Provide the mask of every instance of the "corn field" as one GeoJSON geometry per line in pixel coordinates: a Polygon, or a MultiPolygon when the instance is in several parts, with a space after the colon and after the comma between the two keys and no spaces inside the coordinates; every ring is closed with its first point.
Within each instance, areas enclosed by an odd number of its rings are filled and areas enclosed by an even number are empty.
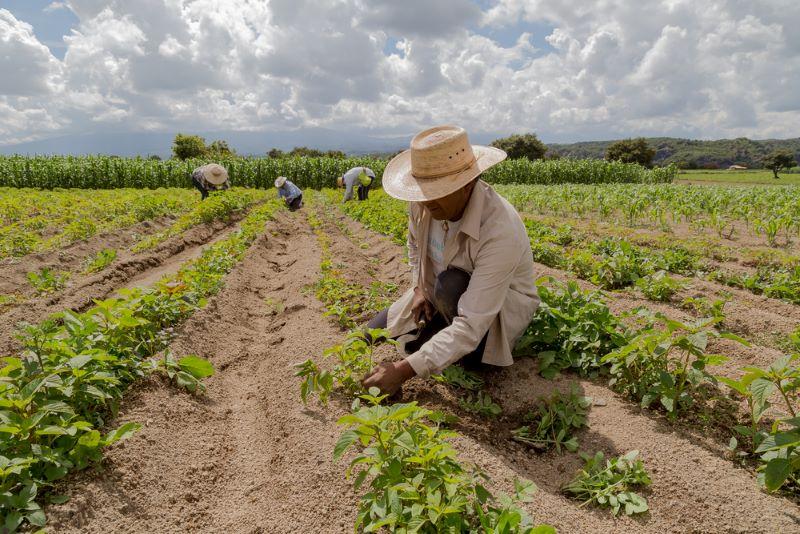
{"type": "MultiPolygon", "coordinates": [[[[210,162],[204,159],[180,160],[161,160],[107,156],[0,156],[0,186],[12,187],[109,189],[128,188],[191,187],[190,175],[193,169],[210,162]]],[[[530,161],[523,159],[503,162],[485,173],[483,178],[492,183],[511,184],[604,183],[658,183],[671,182],[678,171],[673,167],[649,170],[637,165],[597,160],[574,160],[530,161]]],[[[323,157],[319,158],[235,158],[219,161],[227,169],[233,185],[257,188],[271,188],[277,176],[286,176],[301,188],[319,189],[334,186],[336,178],[354,166],[368,166],[374,170],[379,182],[386,164],[386,160],[365,157],[341,159],[323,157]]]]}

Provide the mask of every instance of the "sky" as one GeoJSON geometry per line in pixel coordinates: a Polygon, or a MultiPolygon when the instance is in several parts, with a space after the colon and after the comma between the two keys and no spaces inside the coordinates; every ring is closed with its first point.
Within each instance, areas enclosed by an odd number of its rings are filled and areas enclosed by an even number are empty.
{"type": "Polygon", "coordinates": [[[532,131],[548,142],[610,139],[642,135],[712,139],[744,136],[757,139],[799,137],[800,129],[800,2],[794,0],[225,0],[0,0],[0,125],[0,146],[72,135],[132,132],[271,131],[316,128],[375,136],[405,136],[439,123],[459,124],[470,132],[503,135],[532,131]]]}

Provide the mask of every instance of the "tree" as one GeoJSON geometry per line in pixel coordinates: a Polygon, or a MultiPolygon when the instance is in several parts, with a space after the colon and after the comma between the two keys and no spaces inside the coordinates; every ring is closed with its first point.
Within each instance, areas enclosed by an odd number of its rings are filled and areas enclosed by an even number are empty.
{"type": "Polygon", "coordinates": [[[206,152],[206,147],[204,138],[193,135],[185,135],[180,133],[175,136],[173,143],[172,150],[174,157],[183,160],[191,158],[195,158],[204,156],[206,152]]]}
{"type": "Polygon", "coordinates": [[[607,147],[605,159],[609,161],[620,161],[624,163],[635,163],[647,167],[652,167],[652,161],[656,154],[656,150],[648,145],[646,138],[638,138],[634,139],[627,139],[616,141],[607,147]]]}
{"type": "Polygon", "coordinates": [[[236,155],[235,151],[229,147],[227,141],[223,140],[216,140],[207,147],[206,152],[209,157],[213,157],[218,158],[231,157],[236,155]]]}
{"type": "Polygon", "coordinates": [[[281,158],[285,156],[285,153],[281,150],[277,148],[273,148],[267,152],[267,156],[270,158],[281,158]]]}
{"type": "Polygon", "coordinates": [[[773,171],[775,180],[779,178],[778,172],[785,168],[790,168],[796,165],[797,162],[794,154],[788,151],[775,150],[771,153],[762,159],[763,166],[773,171]]]}
{"type": "Polygon", "coordinates": [[[535,134],[530,133],[522,135],[517,134],[504,138],[497,139],[491,143],[491,146],[498,148],[505,151],[510,159],[526,158],[530,160],[543,159],[547,150],[547,146],[539,140],[535,134]]]}

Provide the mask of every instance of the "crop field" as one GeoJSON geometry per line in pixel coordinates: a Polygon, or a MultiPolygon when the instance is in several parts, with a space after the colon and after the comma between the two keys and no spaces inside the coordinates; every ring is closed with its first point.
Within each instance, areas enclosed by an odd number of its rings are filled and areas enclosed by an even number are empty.
{"type": "MultiPolygon", "coordinates": [[[[410,274],[406,256],[407,206],[374,189],[366,202],[342,202],[341,190],[305,189],[303,209],[289,213],[261,183],[213,194],[205,201],[182,183],[150,180],[151,189],[113,189],[114,181],[61,190],[0,188],[0,440],[0,530],[45,528],[49,532],[470,532],[503,533],[798,532],[800,508],[800,191],[791,186],[671,185],[671,177],[626,175],[631,171],[555,161],[524,185],[512,184],[529,167],[508,165],[493,178],[495,189],[520,211],[530,238],[542,303],[516,348],[512,367],[474,370],[457,365],[430,379],[414,378],[392,399],[363,389],[360,378],[378,362],[400,358],[383,331],[364,331],[363,325],[408,287],[410,274]],[[570,173],[596,173],[592,183],[567,183],[570,173]]],[[[325,186],[333,166],[307,176],[325,186]]]]}
{"type": "Polygon", "coordinates": [[[795,185],[800,184],[800,173],[796,167],[791,173],[783,171],[779,174],[779,178],[775,179],[772,171],[759,169],[755,170],[687,170],[679,172],[676,179],[681,182],[695,183],[700,184],[704,183],[749,184],[778,185],[795,185]]]}

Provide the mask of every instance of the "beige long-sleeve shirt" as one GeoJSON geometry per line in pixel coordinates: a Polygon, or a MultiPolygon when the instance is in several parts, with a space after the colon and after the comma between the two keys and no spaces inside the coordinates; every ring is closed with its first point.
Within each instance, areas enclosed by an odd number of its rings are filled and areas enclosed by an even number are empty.
{"type": "MultiPolygon", "coordinates": [[[[505,367],[513,363],[512,350],[518,338],[522,335],[539,304],[531,249],[524,225],[517,211],[485,182],[479,181],[464,212],[457,234],[446,242],[443,257],[445,267],[457,267],[471,273],[469,286],[458,302],[458,315],[450,325],[436,334],[416,352],[408,356],[407,360],[419,377],[425,377],[439,372],[475,349],[488,331],[488,336],[482,362],[505,367]]],[[[412,274],[412,287],[389,308],[388,328],[393,336],[399,336],[417,329],[411,308],[415,287],[419,287],[431,301],[435,279],[427,251],[428,233],[432,218],[421,204],[410,203],[409,215],[408,250],[412,274]]]]}

